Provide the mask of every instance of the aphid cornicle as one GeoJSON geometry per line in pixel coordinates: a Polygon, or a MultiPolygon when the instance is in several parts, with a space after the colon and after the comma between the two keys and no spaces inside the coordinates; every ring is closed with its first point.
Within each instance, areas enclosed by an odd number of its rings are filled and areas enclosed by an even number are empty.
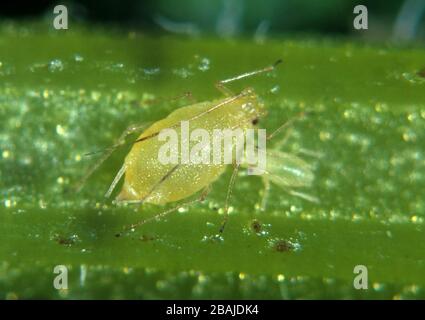
{"type": "MultiPolygon", "coordinates": [[[[198,201],[204,198],[211,184],[224,173],[227,164],[195,164],[191,163],[163,164],[158,161],[158,151],[165,142],[159,140],[159,133],[165,129],[177,129],[183,120],[189,122],[191,130],[201,128],[212,134],[214,129],[240,128],[244,130],[256,128],[260,118],[266,114],[265,107],[252,88],[245,89],[239,94],[233,94],[224,84],[260,73],[272,71],[280,61],[279,59],[274,65],[258,70],[246,73],[218,82],[216,87],[225,94],[224,98],[211,101],[202,102],[179,108],[171,113],[165,118],[154,123],[142,132],[134,142],[130,151],[106,194],[109,198],[120,179],[124,176],[124,183],[115,201],[119,203],[150,203],[161,205],[185,199],[199,192],[201,193],[199,197],[132,225],[128,229],[136,227],[155,218],[161,217],[182,207],[198,201]]],[[[267,150],[267,165],[263,177],[265,189],[261,206],[265,207],[268,192],[270,188],[270,182],[284,189],[291,194],[313,201],[316,199],[292,188],[311,186],[313,174],[309,165],[298,157],[278,150],[267,150]]],[[[227,219],[228,204],[239,167],[247,167],[246,163],[234,164],[234,168],[227,192],[224,220],[219,232],[222,232],[227,219]]],[[[115,148],[123,144],[127,135],[140,128],[134,127],[126,130],[121,137],[116,145],[109,149],[95,166],[86,176],[85,180],[110,154],[115,148]]],[[[292,122],[287,121],[266,138],[269,140],[292,122]]]]}

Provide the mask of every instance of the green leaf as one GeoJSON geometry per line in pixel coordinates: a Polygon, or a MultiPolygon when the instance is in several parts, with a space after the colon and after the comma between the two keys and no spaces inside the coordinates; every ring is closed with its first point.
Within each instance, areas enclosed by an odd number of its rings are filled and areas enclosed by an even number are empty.
{"type": "Polygon", "coordinates": [[[42,24],[27,25],[3,24],[0,28],[0,244],[0,298],[393,298],[425,298],[425,248],[424,235],[425,199],[422,194],[425,189],[425,79],[419,73],[425,66],[424,49],[368,46],[346,42],[276,39],[260,44],[247,40],[191,39],[75,27],[67,31],[46,30],[42,24]],[[263,187],[259,176],[238,176],[232,198],[230,219],[223,236],[218,236],[231,168],[215,183],[207,200],[157,222],[148,223],[121,239],[114,236],[124,226],[161,212],[166,208],[151,205],[118,207],[103,196],[130,147],[121,148],[88,180],[81,193],[73,193],[71,188],[97,159],[83,154],[110,146],[127,126],[159,120],[189,100],[170,100],[189,90],[199,102],[220,97],[213,84],[218,80],[269,65],[281,57],[284,62],[274,73],[242,80],[230,85],[235,92],[249,86],[253,86],[267,105],[268,117],[260,120],[261,127],[272,130],[303,111],[311,112],[307,118],[296,123],[284,150],[296,154],[313,165],[315,176],[313,188],[304,191],[319,198],[321,203],[310,203],[290,195],[273,185],[266,212],[258,211],[263,187]],[[68,290],[56,290],[53,285],[55,265],[66,265],[69,270],[68,290]],[[368,290],[356,290],[353,286],[355,265],[368,267],[368,290]]]}

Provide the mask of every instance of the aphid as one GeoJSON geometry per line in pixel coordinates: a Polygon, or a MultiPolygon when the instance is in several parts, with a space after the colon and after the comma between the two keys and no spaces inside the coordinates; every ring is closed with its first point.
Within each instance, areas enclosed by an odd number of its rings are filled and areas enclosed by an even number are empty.
{"type": "MultiPolygon", "coordinates": [[[[224,85],[228,83],[258,74],[272,71],[282,61],[280,60],[271,66],[217,82],[216,86],[225,96],[224,98],[197,103],[182,107],[170,113],[167,117],[156,122],[146,129],[140,135],[132,144],[132,148],[126,157],[124,162],[106,193],[106,197],[110,196],[120,180],[124,175],[124,182],[120,192],[114,201],[118,203],[133,203],[137,204],[150,203],[158,205],[163,205],[185,199],[199,193],[197,197],[158,214],[151,218],[145,219],[130,226],[124,230],[132,229],[154,219],[158,219],[181,208],[203,200],[206,196],[212,183],[223,174],[227,166],[226,164],[195,164],[191,163],[163,164],[158,161],[158,152],[164,142],[159,140],[159,135],[162,129],[178,129],[183,121],[189,122],[191,130],[202,128],[211,133],[215,129],[239,128],[244,130],[256,128],[260,118],[266,115],[265,107],[252,88],[247,88],[236,95],[224,85]]],[[[293,190],[294,188],[311,186],[313,174],[309,165],[295,155],[291,155],[278,150],[267,150],[267,164],[265,172],[262,177],[264,182],[265,188],[261,207],[265,208],[268,193],[270,189],[271,182],[292,194],[314,202],[315,198],[293,190]]],[[[234,184],[240,167],[250,167],[244,162],[238,164],[234,163],[233,173],[229,183],[224,209],[224,219],[219,232],[222,232],[227,221],[228,215],[229,202],[234,184]]],[[[120,137],[117,144],[108,149],[103,156],[88,173],[83,179],[83,181],[118,147],[125,144],[125,137],[130,134],[144,127],[129,127],[120,137]]],[[[281,130],[290,126],[295,119],[283,123],[277,130],[267,136],[267,140],[273,139],[281,130]]]]}

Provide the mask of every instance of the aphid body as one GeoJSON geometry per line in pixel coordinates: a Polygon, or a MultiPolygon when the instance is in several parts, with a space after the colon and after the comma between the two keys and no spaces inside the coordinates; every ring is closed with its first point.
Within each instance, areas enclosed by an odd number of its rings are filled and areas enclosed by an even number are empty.
{"type": "MultiPolygon", "coordinates": [[[[214,129],[240,128],[244,130],[255,127],[252,122],[264,115],[264,107],[252,89],[248,88],[236,97],[230,97],[208,102],[202,102],[180,108],[174,111],[165,118],[153,124],[139,136],[125,160],[124,165],[125,177],[123,187],[116,200],[129,202],[144,199],[144,202],[159,204],[177,201],[189,197],[214,182],[226,170],[226,164],[203,164],[183,163],[179,154],[179,164],[163,164],[158,161],[159,148],[165,143],[160,141],[157,133],[164,129],[178,127],[182,120],[190,120],[190,131],[201,128],[207,131],[212,137],[214,129]]],[[[179,130],[175,130],[179,136],[179,141],[183,138],[179,130]]]]}

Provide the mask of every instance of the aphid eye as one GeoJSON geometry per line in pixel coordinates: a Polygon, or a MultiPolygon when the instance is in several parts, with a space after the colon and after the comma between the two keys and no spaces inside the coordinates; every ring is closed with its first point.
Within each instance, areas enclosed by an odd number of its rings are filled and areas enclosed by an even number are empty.
{"type": "Polygon", "coordinates": [[[258,118],[254,118],[252,121],[253,126],[254,125],[257,125],[259,121],[259,119],[258,118]]]}

